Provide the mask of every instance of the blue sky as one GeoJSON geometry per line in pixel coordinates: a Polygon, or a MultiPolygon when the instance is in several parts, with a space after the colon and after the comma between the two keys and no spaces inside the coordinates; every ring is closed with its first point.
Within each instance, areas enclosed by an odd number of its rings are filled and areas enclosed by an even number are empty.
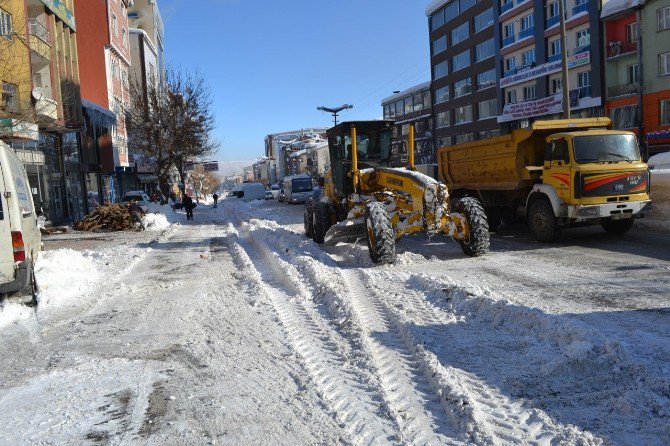
{"type": "Polygon", "coordinates": [[[320,105],[337,106],[348,103],[355,107],[341,116],[346,119],[370,119],[382,116],[380,100],[398,91],[431,79],[427,22],[424,12],[429,0],[196,0],[161,0],[159,3],[166,26],[166,48],[168,63],[186,68],[196,68],[207,80],[213,91],[218,128],[215,136],[224,142],[217,157],[221,160],[250,160],[264,154],[264,136],[271,133],[313,126],[331,126],[332,117],[315,109],[320,105]]]}

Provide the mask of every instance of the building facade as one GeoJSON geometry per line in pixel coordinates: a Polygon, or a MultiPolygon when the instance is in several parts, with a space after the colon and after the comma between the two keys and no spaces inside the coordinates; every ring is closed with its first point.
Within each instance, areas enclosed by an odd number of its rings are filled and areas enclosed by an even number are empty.
{"type": "Polygon", "coordinates": [[[101,203],[118,201],[126,190],[136,189],[136,181],[128,149],[125,110],[129,105],[129,70],[131,61],[127,12],[127,8],[133,4],[133,0],[74,0],[82,12],[80,19],[81,27],[78,34],[79,55],[82,67],[81,78],[82,103],[86,120],[83,138],[84,152],[89,162],[89,170],[86,176],[89,209],[101,203]]]}
{"type": "Polygon", "coordinates": [[[431,55],[433,113],[434,119],[433,123],[435,143],[437,148],[463,142],[486,138],[500,134],[500,127],[496,120],[498,114],[497,83],[499,76],[496,67],[496,29],[494,25],[496,12],[492,0],[447,0],[431,2],[426,11],[428,17],[431,55]]]}
{"type": "Polygon", "coordinates": [[[641,135],[640,142],[645,156],[670,150],[670,0],[640,1],[627,1],[603,0],[601,14],[604,25],[605,77],[606,89],[606,109],[616,128],[629,130],[641,135]]]}
{"type": "Polygon", "coordinates": [[[407,164],[408,158],[408,147],[409,125],[415,125],[415,164],[432,164],[436,162],[435,153],[435,146],[433,136],[433,111],[431,89],[431,82],[426,82],[384,99],[382,103],[384,119],[396,121],[393,128],[391,162],[392,166],[403,166],[407,164]]]}
{"type": "MultiPolygon", "coordinates": [[[[157,0],[136,0],[128,7],[128,18],[130,28],[144,31],[149,40],[153,46],[148,51],[155,51],[155,73],[156,81],[164,83],[166,74],[164,33],[164,26],[157,0]]],[[[147,77],[151,77],[150,61],[147,61],[147,77]]]]}
{"type": "Polygon", "coordinates": [[[568,87],[570,91],[570,106],[573,117],[603,116],[604,110],[604,101],[602,61],[600,10],[599,2],[583,0],[564,0],[567,49],[562,48],[561,42],[559,4],[557,0],[497,0],[496,26],[500,37],[498,42],[499,52],[498,61],[502,74],[500,81],[500,102],[504,104],[498,121],[507,126],[506,130],[527,126],[535,119],[550,119],[559,117],[563,111],[562,53],[567,51],[568,61],[568,87]]]}
{"type": "Polygon", "coordinates": [[[6,0],[0,4],[0,50],[3,56],[0,62],[0,75],[3,91],[0,113],[0,137],[12,147],[24,162],[28,173],[34,200],[50,221],[57,223],[82,217],[84,211],[81,148],[78,132],[84,126],[80,100],[79,68],[76,37],[76,22],[73,0],[54,2],[35,0],[6,0]]]}

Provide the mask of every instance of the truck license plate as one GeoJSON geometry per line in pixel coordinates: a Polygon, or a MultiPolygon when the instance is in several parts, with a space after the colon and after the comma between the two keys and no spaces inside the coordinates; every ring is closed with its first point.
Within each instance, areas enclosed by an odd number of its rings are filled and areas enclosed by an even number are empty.
{"type": "Polygon", "coordinates": [[[617,220],[628,219],[633,217],[632,213],[622,213],[618,214],[613,214],[611,217],[612,220],[617,220]]]}

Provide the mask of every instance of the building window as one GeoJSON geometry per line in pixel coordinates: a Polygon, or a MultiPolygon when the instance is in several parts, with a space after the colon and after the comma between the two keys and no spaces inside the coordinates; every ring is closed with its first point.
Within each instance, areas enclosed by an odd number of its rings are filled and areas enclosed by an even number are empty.
{"type": "Polygon", "coordinates": [[[478,15],[474,17],[474,32],[476,33],[481,31],[493,25],[494,23],[494,13],[492,8],[491,8],[478,15]]]}
{"type": "Polygon", "coordinates": [[[494,39],[491,39],[476,45],[476,62],[495,56],[495,46],[494,39]]]}
{"type": "Polygon", "coordinates": [[[587,87],[591,86],[591,71],[589,70],[578,73],[578,85],[580,88],[583,87],[587,87]]]}
{"type": "Polygon", "coordinates": [[[413,96],[413,101],[414,105],[413,110],[415,111],[419,111],[423,109],[424,108],[423,95],[422,93],[418,93],[413,96]]]}
{"type": "Polygon", "coordinates": [[[558,1],[555,1],[548,4],[548,6],[547,17],[551,19],[552,18],[561,16],[560,15],[560,10],[558,1]]]}
{"type": "Polygon", "coordinates": [[[429,107],[431,103],[431,93],[430,91],[427,91],[423,92],[423,103],[425,107],[429,107]]]}
{"type": "Polygon", "coordinates": [[[391,117],[390,114],[390,106],[388,105],[384,105],[383,108],[383,113],[384,119],[388,119],[391,117]]]}
{"type": "Polygon", "coordinates": [[[633,22],[626,25],[626,39],[627,43],[635,43],[637,42],[638,30],[638,24],[637,22],[633,22]]]}
{"type": "Polygon", "coordinates": [[[470,51],[469,49],[457,55],[452,58],[452,68],[454,72],[464,68],[470,65],[470,51]]]}
{"type": "Polygon", "coordinates": [[[466,10],[475,5],[475,3],[481,0],[460,0],[460,11],[462,12],[466,10]]]}
{"type": "Polygon", "coordinates": [[[395,102],[395,112],[397,117],[402,116],[404,113],[404,100],[400,100],[395,102]]]}
{"type": "Polygon", "coordinates": [[[491,130],[487,130],[479,131],[478,135],[480,140],[481,139],[485,139],[497,137],[501,135],[501,133],[500,129],[495,129],[491,130]]]}
{"type": "Polygon", "coordinates": [[[122,40],[124,47],[127,45],[127,33],[125,29],[123,29],[122,32],[122,40]]]}
{"type": "Polygon", "coordinates": [[[481,73],[477,74],[477,89],[480,90],[496,86],[497,82],[496,76],[496,72],[495,68],[481,73]]]}
{"type": "Polygon", "coordinates": [[[440,10],[432,16],[431,17],[431,31],[434,31],[444,25],[444,10],[440,10]]]}
{"type": "Polygon", "coordinates": [[[503,32],[504,34],[504,38],[507,38],[514,37],[515,33],[514,22],[504,25],[503,32]]]}
{"type": "MultiPolygon", "coordinates": [[[[520,32],[522,33],[527,30],[529,30],[534,27],[534,17],[532,13],[521,18],[520,25],[521,29],[520,32]]],[[[524,35],[523,37],[528,37],[524,35]]]]}
{"type": "Polygon", "coordinates": [[[474,140],[474,134],[472,133],[466,133],[462,134],[459,134],[455,136],[455,143],[458,144],[475,141],[474,140]]]}
{"type": "Polygon", "coordinates": [[[660,124],[663,125],[670,125],[670,99],[664,99],[666,100],[661,100],[659,105],[660,111],[660,124]]]}
{"type": "Polygon", "coordinates": [[[116,35],[118,34],[118,21],[116,15],[112,14],[112,26],[113,34],[116,35]]]}
{"type": "Polygon", "coordinates": [[[414,108],[413,103],[413,98],[411,97],[406,97],[404,101],[404,110],[405,114],[407,114],[412,113],[414,108]]]}
{"type": "Polygon", "coordinates": [[[562,86],[562,79],[560,78],[555,78],[551,80],[551,90],[553,94],[561,93],[563,91],[562,86]]]}
{"type": "Polygon", "coordinates": [[[576,33],[576,37],[577,47],[578,48],[580,49],[590,45],[590,28],[586,28],[588,29],[581,30],[576,33]]]}
{"type": "Polygon", "coordinates": [[[479,120],[491,118],[497,116],[497,99],[491,99],[486,101],[480,102],[478,105],[478,118],[479,120]]]}
{"type": "Polygon", "coordinates": [[[535,60],[535,48],[534,48],[522,53],[522,66],[525,67],[534,64],[535,60]]]}
{"type": "Polygon", "coordinates": [[[448,68],[448,61],[446,60],[434,66],[434,79],[438,79],[443,77],[447,75],[449,73],[448,68]]]}
{"type": "Polygon", "coordinates": [[[472,105],[468,105],[454,109],[455,117],[455,125],[457,125],[472,122],[472,105]]]}
{"type": "Polygon", "coordinates": [[[637,114],[638,116],[638,109],[637,104],[625,106],[612,108],[610,111],[610,117],[615,128],[624,129],[629,128],[633,128],[637,127],[638,123],[637,114]]]}
{"type": "Polygon", "coordinates": [[[536,87],[535,84],[523,87],[523,100],[526,101],[532,100],[536,98],[536,87]]]}
{"type": "Polygon", "coordinates": [[[12,40],[13,33],[12,20],[12,15],[5,11],[0,8],[0,36],[1,36],[8,40],[12,40]]]}
{"type": "Polygon", "coordinates": [[[447,48],[447,39],[446,35],[443,36],[437,39],[432,42],[432,54],[435,55],[440,53],[446,50],[447,48]]]}
{"type": "Polygon", "coordinates": [[[659,75],[663,76],[664,75],[669,75],[670,73],[670,52],[665,52],[667,53],[663,53],[659,54],[659,75]]]}
{"type": "Polygon", "coordinates": [[[631,84],[635,83],[639,81],[639,68],[638,64],[627,65],[627,84],[631,84]]]}
{"type": "Polygon", "coordinates": [[[549,43],[549,55],[552,56],[560,55],[561,51],[561,39],[559,38],[554,40],[549,43]]]}
{"type": "Polygon", "coordinates": [[[510,90],[508,91],[507,92],[507,99],[506,103],[509,104],[517,103],[516,90],[510,90]]]}
{"type": "Polygon", "coordinates": [[[448,5],[431,16],[431,30],[434,31],[456,17],[459,12],[459,1],[455,0],[448,5]]]}
{"type": "Polygon", "coordinates": [[[437,143],[438,147],[444,147],[451,146],[452,142],[452,140],[451,136],[446,136],[448,137],[442,137],[437,139],[437,143]]]}
{"type": "Polygon", "coordinates": [[[660,31],[670,29],[670,5],[665,7],[661,8],[657,11],[657,30],[660,31]]]}
{"type": "Polygon", "coordinates": [[[436,90],[435,104],[438,104],[443,103],[449,101],[449,86],[445,86],[436,90]]]}
{"type": "Polygon", "coordinates": [[[18,86],[14,84],[8,83],[2,83],[2,107],[5,109],[3,110],[18,113],[19,109],[18,86]]]}
{"type": "Polygon", "coordinates": [[[438,129],[441,128],[445,128],[450,126],[450,115],[449,117],[450,112],[448,111],[444,111],[446,112],[441,112],[437,114],[436,122],[436,126],[438,129]]]}
{"type": "Polygon", "coordinates": [[[451,30],[451,44],[452,46],[468,38],[469,36],[469,22],[466,22],[461,25],[451,30]]]}
{"type": "Polygon", "coordinates": [[[472,88],[471,87],[471,77],[466,78],[453,83],[454,98],[466,95],[471,93],[472,88]]]}
{"type": "Polygon", "coordinates": [[[455,0],[454,0],[444,8],[444,22],[447,23],[456,18],[460,12],[459,7],[459,1],[455,0]]]}
{"type": "Polygon", "coordinates": [[[510,71],[515,70],[516,66],[516,59],[513,55],[512,57],[506,59],[505,62],[506,67],[506,71],[510,71]]]}

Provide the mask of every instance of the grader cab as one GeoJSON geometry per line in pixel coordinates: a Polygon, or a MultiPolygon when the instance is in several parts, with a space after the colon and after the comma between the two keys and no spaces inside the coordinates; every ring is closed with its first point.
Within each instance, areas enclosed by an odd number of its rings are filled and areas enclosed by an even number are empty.
{"type": "Polygon", "coordinates": [[[443,233],[458,241],[466,255],[480,256],[489,250],[489,229],[483,207],[475,198],[467,197],[450,204],[447,186],[428,176],[417,172],[414,166],[414,129],[410,126],[409,143],[409,166],[405,168],[389,168],[391,153],[392,121],[359,121],[341,123],[328,131],[328,138],[331,168],[326,174],[323,198],[317,202],[308,202],[305,208],[304,221],[305,233],[316,242],[332,244],[366,238],[372,260],[376,263],[394,263],[396,255],[395,244],[402,236],[418,232],[426,232],[431,235],[443,233]]]}

